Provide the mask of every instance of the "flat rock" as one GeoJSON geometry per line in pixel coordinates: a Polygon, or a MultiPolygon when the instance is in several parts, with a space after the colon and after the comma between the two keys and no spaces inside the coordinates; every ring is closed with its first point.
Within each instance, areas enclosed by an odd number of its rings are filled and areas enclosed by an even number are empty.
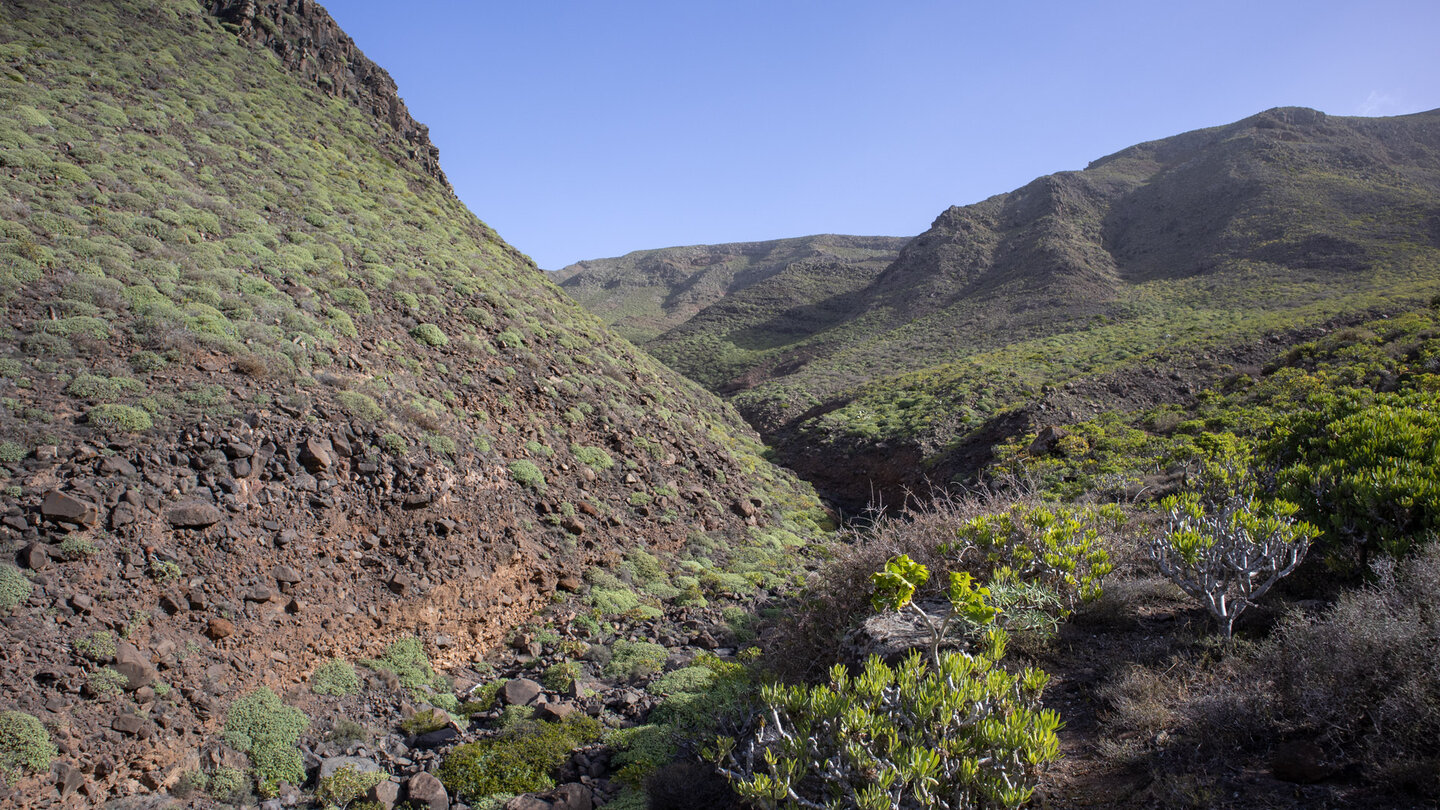
{"type": "Polygon", "coordinates": [[[206,635],[213,640],[220,640],[234,635],[235,631],[235,625],[230,621],[220,617],[213,617],[207,622],[206,635]]]}
{"type": "Polygon", "coordinates": [[[443,785],[437,777],[425,772],[421,772],[410,777],[406,784],[406,790],[409,801],[427,807],[431,810],[449,810],[450,804],[448,795],[443,785]]]}
{"type": "Polygon", "coordinates": [[[99,517],[98,508],[95,504],[52,489],[45,496],[41,506],[41,512],[44,517],[59,521],[90,527],[97,523],[99,517]]]}
{"type": "Polygon", "coordinates": [[[177,504],[166,511],[166,520],[174,528],[205,528],[219,522],[224,517],[219,509],[213,505],[199,501],[190,501],[177,504]]]}
{"type": "Polygon", "coordinates": [[[158,675],[157,671],[146,656],[136,647],[130,643],[122,642],[117,647],[113,668],[128,679],[124,690],[133,692],[154,682],[158,675]]]}
{"type": "Polygon", "coordinates": [[[302,581],[302,575],[292,567],[285,565],[278,565],[273,569],[272,574],[273,578],[278,582],[286,584],[295,584],[302,581]]]}
{"type": "Polygon", "coordinates": [[[536,701],[543,691],[541,684],[527,678],[516,678],[506,682],[499,691],[499,695],[505,704],[510,705],[527,706],[536,701]]]}

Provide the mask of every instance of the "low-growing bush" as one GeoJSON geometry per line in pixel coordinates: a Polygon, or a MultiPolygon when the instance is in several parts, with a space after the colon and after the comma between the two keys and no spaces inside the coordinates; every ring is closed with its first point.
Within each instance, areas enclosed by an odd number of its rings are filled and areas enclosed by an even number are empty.
{"type": "Polygon", "coordinates": [[[604,672],[607,676],[615,678],[633,678],[644,677],[658,672],[663,668],[670,652],[663,646],[650,642],[639,641],[635,642],[617,641],[612,648],[612,659],[604,666],[604,672]]]}
{"type": "Polygon", "coordinates": [[[389,774],[380,770],[365,772],[347,764],[328,777],[319,780],[315,793],[315,800],[325,806],[346,807],[366,795],[369,790],[389,778],[389,774]]]}
{"type": "Polygon", "coordinates": [[[421,343],[433,347],[439,347],[448,344],[449,339],[439,327],[430,323],[422,323],[411,329],[410,335],[421,343]]]}
{"type": "Polygon", "coordinates": [[[389,644],[380,658],[363,660],[361,664],[375,670],[388,670],[394,673],[402,685],[410,689],[428,692],[444,690],[448,685],[445,678],[435,672],[420,640],[413,637],[406,637],[389,644]]]}
{"type": "Polygon", "coordinates": [[[13,565],[5,564],[0,564],[0,611],[8,611],[23,603],[29,599],[33,586],[20,570],[13,565]]]}
{"type": "Polygon", "coordinates": [[[153,428],[153,420],[150,414],[141,408],[118,404],[101,404],[90,410],[86,418],[89,424],[105,432],[139,432],[153,428]]]}
{"type": "Polygon", "coordinates": [[[521,485],[531,489],[543,491],[546,487],[546,481],[544,475],[534,463],[523,459],[512,461],[509,467],[512,478],[521,485]]]}
{"type": "Polygon", "coordinates": [[[232,702],[227,715],[223,735],[226,743],[238,751],[248,754],[252,762],[261,794],[275,795],[282,781],[297,786],[305,782],[305,772],[301,751],[295,746],[299,736],[310,723],[300,710],[285,705],[276,694],[267,687],[262,687],[232,702]]]}
{"type": "Polygon", "coordinates": [[[2,711],[0,715],[0,777],[10,783],[26,772],[35,773],[44,773],[48,771],[52,761],[58,754],[44,725],[34,716],[18,711],[2,711]]]}
{"type": "Polygon", "coordinates": [[[560,723],[536,722],[519,722],[498,737],[461,745],[452,750],[435,773],[452,796],[473,803],[495,794],[514,794],[542,791],[554,786],[553,772],[565,761],[572,749],[595,741],[601,734],[597,720],[581,714],[573,714],[560,723]]]}
{"type": "Polygon", "coordinates": [[[315,669],[311,677],[311,690],[317,694],[332,696],[343,696],[355,694],[359,691],[359,680],[353,665],[343,659],[328,659],[315,669]]]}

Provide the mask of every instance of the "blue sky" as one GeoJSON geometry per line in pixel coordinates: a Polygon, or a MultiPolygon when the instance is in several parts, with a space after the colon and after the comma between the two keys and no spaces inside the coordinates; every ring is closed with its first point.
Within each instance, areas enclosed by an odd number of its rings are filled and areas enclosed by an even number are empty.
{"type": "Polygon", "coordinates": [[[1440,3],[1434,0],[1265,2],[928,2],[921,0],[737,0],[462,2],[325,0],[324,4],[364,51],[393,75],[413,115],[428,126],[456,192],[474,212],[546,269],[640,249],[833,233],[909,236],[922,232],[947,205],[972,203],[1049,173],[1074,168],[1135,143],[1237,120],[1274,106],[1310,106],[1335,115],[1396,115],[1440,107],[1440,3]]]}

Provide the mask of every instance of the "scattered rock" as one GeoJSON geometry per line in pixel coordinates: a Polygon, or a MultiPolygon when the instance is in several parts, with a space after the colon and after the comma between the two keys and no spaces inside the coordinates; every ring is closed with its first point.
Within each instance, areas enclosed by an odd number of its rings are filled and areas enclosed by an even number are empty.
{"type": "Polygon", "coordinates": [[[75,524],[85,527],[93,527],[99,521],[98,507],[89,502],[52,489],[45,496],[41,506],[41,514],[45,517],[57,521],[75,524]]]}
{"type": "Polygon", "coordinates": [[[117,647],[113,668],[127,678],[126,691],[135,691],[154,682],[158,675],[156,669],[139,649],[130,643],[122,642],[117,647]]]}
{"type": "Polygon", "coordinates": [[[349,767],[360,773],[370,773],[382,771],[381,766],[372,760],[363,757],[349,756],[327,757],[322,761],[319,775],[321,779],[329,778],[344,767],[349,767]]]}
{"type": "Polygon", "coordinates": [[[414,775],[406,782],[406,791],[409,801],[425,806],[432,810],[449,810],[450,804],[448,794],[439,779],[428,773],[422,772],[414,775]]]}
{"type": "Polygon", "coordinates": [[[235,634],[235,627],[233,623],[225,618],[217,617],[213,617],[208,620],[206,631],[206,635],[213,640],[219,640],[227,638],[235,634]]]}
{"type": "Polygon", "coordinates": [[[213,505],[198,501],[189,501],[172,506],[166,513],[166,520],[174,528],[205,528],[219,522],[223,517],[219,509],[213,505]]]}
{"type": "Polygon", "coordinates": [[[542,685],[532,680],[524,678],[516,678],[506,682],[499,691],[499,696],[505,704],[510,705],[527,706],[536,701],[543,691],[542,685]]]}

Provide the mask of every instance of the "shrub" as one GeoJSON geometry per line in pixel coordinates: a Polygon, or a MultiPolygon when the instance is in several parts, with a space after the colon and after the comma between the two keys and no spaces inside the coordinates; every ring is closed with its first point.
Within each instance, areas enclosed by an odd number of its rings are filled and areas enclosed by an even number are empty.
{"type": "Polygon", "coordinates": [[[562,692],[568,689],[581,676],[581,670],[578,664],[572,661],[562,661],[550,666],[542,673],[541,682],[548,689],[555,692],[562,692]]]}
{"type": "Polygon", "coordinates": [[[1148,552],[1162,572],[1189,595],[1200,600],[1219,623],[1226,638],[1231,637],[1234,622],[1241,612],[1297,567],[1319,530],[1309,524],[1293,520],[1298,506],[1282,500],[1262,501],[1254,474],[1242,456],[1226,454],[1206,459],[1199,473],[1199,491],[1189,491],[1163,498],[1158,506],[1167,517],[1166,530],[1151,541],[1148,552]]]}
{"type": "Polygon", "coordinates": [[[546,482],[543,474],[535,464],[527,460],[521,459],[512,462],[509,467],[513,479],[523,486],[536,490],[543,491],[546,487],[546,482]]]}
{"type": "Polygon", "coordinates": [[[326,739],[343,746],[363,741],[369,738],[369,732],[364,725],[347,718],[342,718],[335,721],[326,739]]]}
{"type": "Polygon", "coordinates": [[[391,671],[396,675],[402,685],[411,689],[432,691],[445,688],[446,684],[445,679],[434,671],[422,643],[418,638],[409,637],[398,640],[387,646],[381,658],[362,661],[363,665],[378,670],[382,669],[391,671]]]}
{"type": "Polygon", "coordinates": [[[604,673],[608,676],[618,678],[638,678],[654,674],[663,668],[669,654],[668,650],[661,645],[650,642],[639,641],[635,642],[618,641],[613,645],[611,661],[604,666],[604,673]]]}
{"type": "Polygon", "coordinates": [[[1392,396],[1369,406],[1354,398],[1332,400],[1326,405],[1293,417],[1272,443],[1272,454],[1289,465],[1280,473],[1281,493],[1304,507],[1303,516],[1326,530],[1325,544],[1332,561],[1366,572],[1374,552],[1403,558],[1416,538],[1440,527],[1440,417],[1434,410],[1434,395],[1404,397],[1392,396]]]}
{"type": "Polygon", "coordinates": [[[87,676],[87,684],[91,693],[98,698],[113,697],[122,694],[128,682],[126,677],[114,669],[107,667],[103,667],[92,671],[87,676]]]}
{"type": "Polygon", "coordinates": [[[602,613],[606,615],[613,615],[625,613],[639,606],[639,597],[632,591],[622,586],[618,588],[605,588],[593,587],[586,597],[586,601],[602,613]]]}
{"type": "Polygon", "coordinates": [[[98,552],[98,546],[89,538],[73,534],[67,536],[59,545],[60,556],[66,560],[73,561],[88,557],[98,552]]]}
{"type": "Polygon", "coordinates": [[[73,645],[77,653],[83,657],[92,661],[103,662],[111,660],[117,652],[117,643],[113,634],[109,631],[102,630],[93,632],[74,641],[73,645]]]}
{"type": "Polygon", "coordinates": [[[343,696],[355,694],[359,691],[359,680],[353,665],[343,659],[328,659],[315,669],[311,677],[311,690],[317,694],[332,696],[343,696]]]}
{"type": "Polygon", "coordinates": [[[408,444],[404,438],[395,433],[386,433],[381,438],[380,443],[383,450],[393,455],[399,456],[404,454],[408,448],[408,444]]]}
{"type": "Polygon", "coordinates": [[[367,794],[369,790],[389,778],[389,774],[383,771],[363,772],[351,765],[345,765],[328,777],[320,779],[315,794],[315,800],[325,806],[334,806],[344,808],[367,794]]]}
{"type": "Polygon", "coordinates": [[[29,453],[29,448],[24,445],[13,442],[13,441],[6,440],[0,442],[0,462],[11,463],[23,460],[29,453]]]}
{"type": "Polygon", "coordinates": [[[467,802],[474,802],[491,795],[505,793],[513,794],[542,791],[555,785],[551,773],[564,762],[573,748],[590,743],[599,738],[600,726],[596,720],[581,714],[573,714],[560,723],[521,722],[498,737],[457,746],[446,758],[436,773],[451,795],[467,802]]]}
{"type": "Polygon", "coordinates": [[[1002,512],[978,516],[963,523],[957,530],[958,544],[941,546],[941,553],[964,559],[972,548],[978,551],[985,562],[985,567],[974,572],[984,580],[1023,583],[1057,595],[1066,613],[1081,601],[1089,601],[1099,596],[1103,578],[1113,570],[1107,551],[1101,546],[1101,528],[1112,528],[1124,520],[1118,506],[1074,508],[1047,504],[1032,505],[1016,504],[1002,512]]]}
{"type": "Polygon", "coordinates": [[[12,782],[25,772],[42,773],[49,771],[52,760],[59,754],[42,723],[35,717],[19,711],[0,711],[0,775],[6,782],[12,782]]]}
{"type": "Polygon", "coordinates": [[[305,782],[305,773],[302,756],[296,745],[299,736],[309,725],[308,719],[297,709],[284,705],[276,694],[267,687],[262,687],[232,702],[227,716],[223,735],[226,743],[235,749],[250,756],[262,794],[274,795],[282,781],[297,786],[305,782]]]}
{"type": "Polygon", "coordinates": [[[614,460],[606,451],[599,447],[587,446],[572,444],[570,448],[576,459],[597,472],[608,470],[614,466],[614,460]]]}
{"type": "Polygon", "coordinates": [[[433,347],[439,347],[448,344],[448,338],[438,326],[428,323],[418,325],[410,330],[410,335],[421,343],[433,347]]]}
{"type": "Polygon", "coordinates": [[[233,804],[239,804],[249,796],[249,792],[244,773],[238,769],[224,766],[215,769],[208,777],[208,791],[211,797],[218,801],[233,804]]]}
{"type": "Polygon", "coordinates": [[[33,587],[31,583],[17,567],[7,564],[0,564],[0,611],[9,611],[28,600],[33,587]]]}
{"type": "Polygon", "coordinates": [[[969,573],[951,572],[948,615],[933,617],[913,604],[913,596],[929,577],[928,568],[902,555],[874,574],[874,606],[886,609],[912,608],[928,622],[933,636],[928,657],[915,650],[895,669],[872,655],[856,678],[841,664],[831,670],[828,684],[810,686],[764,685],[761,690],[764,723],[740,742],[722,736],[711,753],[742,798],[769,805],[797,796],[815,806],[890,807],[1020,807],[1032,797],[1042,766],[1059,758],[1058,715],[1039,706],[1048,675],[1033,668],[1013,674],[999,665],[1006,645],[1006,632],[991,625],[997,611],[985,602],[986,589],[973,587],[969,573]],[[939,642],[956,619],[983,633],[974,654],[939,651],[939,642]]]}
{"type": "Polygon", "coordinates": [[[341,391],[336,394],[336,399],[341,408],[350,416],[371,422],[378,422],[383,420],[387,415],[385,410],[371,397],[362,393],[350,391],[341,391]]]}
{"type": "Polygon", "coordinates": [[[131,406],[116,404],[101,404],[90,410],[87,415],[87,422],[104,432],[137,432],[147,430],[154,426],[152,418],[145,410],[131,406]]]}
{"type": "Polygon", "coordinates": [[[1380,565],[1376,584],[1344,594],[1330,610],[1317,616],[1295,615],[1285,620],[1256,653],[1252,671],[1241,681],[1254,684],[1274,682],[1279,716],[1287,728],[1315,730],[1320,744],[1337,747],[1365,763],[1376,777],[1386,781],[1404,775],[1431,796],[1440,790],[1440,773],[1435,766],[1440,760],[1440,670],[1435,653],[1440,631],[1440,544],[1431,543],[1402,565],[1380,565]]]}

